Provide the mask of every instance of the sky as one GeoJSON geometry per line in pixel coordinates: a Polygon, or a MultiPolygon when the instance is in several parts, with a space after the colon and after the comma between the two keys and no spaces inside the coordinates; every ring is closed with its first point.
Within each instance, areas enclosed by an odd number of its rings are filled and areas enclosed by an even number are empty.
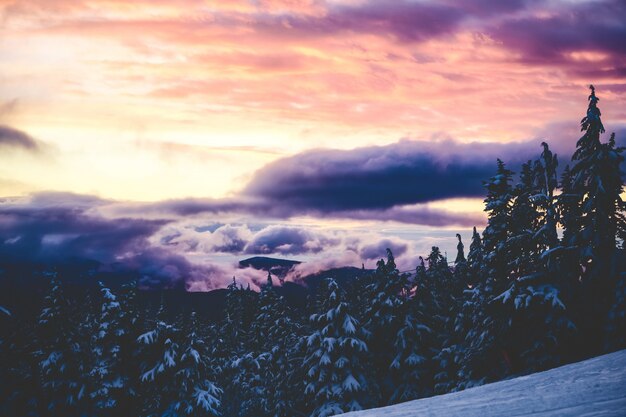
{"type": "Polygon", "coordinates": [[[0,258],[45,263],[75,256],[129,265],[164,285],[175,283],[196,291],[221,287],[234,275],[256,284],[259,273],[235,269],[237,260],[260,254],[303,261],[297,276],[323,268],[346,265],[373,267],[389,246],[403,269],[413,269],[419,257],[438,244],[453,258],[459,232],[468,248],[472,226],[484,227],[482,182],[492,175],[498,157],[514,168],[539,154],[541,141],[547,140],[565,166],[580,134],[579,121],[585,114],[589,83],[595,84],[605,127],[626,144],[626,4],[623,0],[401,1],[347,0],[134,0],[0,0],[0,258]]]}

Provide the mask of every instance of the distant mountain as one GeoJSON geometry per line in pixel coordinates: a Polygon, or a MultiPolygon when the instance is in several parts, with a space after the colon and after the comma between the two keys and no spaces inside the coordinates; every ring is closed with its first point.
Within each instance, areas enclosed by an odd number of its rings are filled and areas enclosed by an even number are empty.
{"type": "MultiPolygon", "coordinates": [[[[18,317],[35,317],[41,309],[41,304],[50,280],[51,270],[47,265],[15,264],[0,264],[0,306],[7,308],[18,317]]],[[[205,292],[187,292],[182,288],[177,289],[144,289],[138,292],[138,301],[140,306],[156,312],[161,303],[165,304],[170,319],[175,319],[179,313],[186,311],[196,311],[201,317],[213,322],[223,318],[227,289],[221,289],[205,292]]],[[[57,265],[53,270],[64,283],[64,292],[68,295],[79,297],[91,288],[97,289],[97,282],[102,281],[117,292],[123,284],[141,278],[136,271],[129,271],[111,264],[105,268],[95,261],[81,260],[57,265]]],[[[305,314],[307,298],[316,291],[322,280],[329,277],[334,279],[342,286],[349,286],[352,280],[371,273],[373,271],[354,267],[342,267],[319,272],[302,277],[295,282],[284,282],[276,287],[277,292],[282,296],[289,307],[297,314],[305,314]]],[[[239,262],[240,267],[250,267],[261,270],[270,270],[274,276],[284,277],[289,270],[302,262],[291,260],[262,257],[254,257],[239,262]]]]}
{"type": "Polygon", "coordinates": [[[258,256],[239,261],[239,268],[246,268],[250,267],[258,270],[262,270],[270,272],[280,278],[284,278],[293,267],[301,263],[300,261],[258,256]]]}

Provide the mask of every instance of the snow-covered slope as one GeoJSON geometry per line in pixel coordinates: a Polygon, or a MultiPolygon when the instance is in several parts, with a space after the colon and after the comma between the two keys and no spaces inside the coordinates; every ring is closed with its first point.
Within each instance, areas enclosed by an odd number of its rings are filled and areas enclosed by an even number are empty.
{"type": "Polygon", "coordinates": [[[522,416],[545,417],[588,417],[592,416],[613,417],[626,417],[626,350],[621,351],[547,371],[482,386],[455,393],[418,400],[387,407],[345,414],[346,417],[413,417],[513,417],[522,416]]]}

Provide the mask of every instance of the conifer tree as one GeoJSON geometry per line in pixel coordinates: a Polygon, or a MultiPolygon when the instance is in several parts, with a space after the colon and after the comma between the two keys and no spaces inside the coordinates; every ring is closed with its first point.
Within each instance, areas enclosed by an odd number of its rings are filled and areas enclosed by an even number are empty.
{"type": "Polygon", "coordinates": [[[394,356],[389,367],[393,384],[393,390],[388,403],[394,403],[407,401],[428,396],[433,393],[433,375],[435,364],[432,359],[437,346],[436,337],[436,332],[433,328],[432,306],[433,288],[427,285],[429,279],[423,258],[421,257],[417,270],[415,285],[412,292],[407,291],[398,310],[397,315],[400,322],[394,339],[392,352],[394,356]]]}
{"type": "Polygon", "coordinates": [[[511,229],[511,204],[514,196],[511,181],[513,173],[498,158],[496,174],[485,185],[487,192],[485,200],[485,210],[488,214],[488,223],[483,234],[482,242],[484,257],[479,280],[472,288],[466,291],[466,302],[471,310],[467,315],[472,321],[465,336],[463,354],[459,361],[461,365],[459,373],[464,381],[463,386],[471,386],[500,378],[510,371],[510,363],[507,352],[502,348],[501,339],[506,324],[499,315],[493,303],[494,298],[505,290],[509,282],[509,269],[510,251],[508,245],[509,233],[511,229]]]}
{"type": "Polygon", "coordinates": [[[41,413],[53,416],[61,416],[77,414],[84,408],[87,392],[86,382],[84,377],[86,370],[84,366],[86,362],[86,357],[77,335],[78,325],[69,313],[69,303],[63,292],[60,281],[55,278],[51,278],[49,290],[45,297],[43,307],[39,316],[37,331],[37,342],[39,349],[35,352],[39,360],[39,366],[42,384],[42,410],[47,410],[41,413]]]}
{"type": "Polygon", "coordinates": [[[468,274],[468,285],[475,285],[479,281],[483,274],[483,269],[484,265],[483,258],[483,248],[481,236],[477,231],[476,227],[474,227],[470,247],[467,258],[468,274]]]}
{"type": "Polygon", "coordinates": [[[132,414],[139,414],[141,407],[139,395],[139,388],[142,384],[140,379],[141,373],[140,365],[141,361],[139,355],[143,346],[137,344],[137,339],[143,332],[143,325],[144,315],[139,307],[138,292],[138,284],[136,280],[132,280],[121,287],[119,296],[117,296],[121,307],[119,325],[121,330],[120,339],[120,351],[119,355],[122,371],[125,376],[125,394],[120,400],[120,407],[132,414]]]}
{"type": "Polygon", "coordinates": [[[456,234],[456,236],[459,242],[458,241],[457,248],[457,255],[455,261],[454,260],[455,265],[466,262],[466,260],[464,250],[464,246],[462,242],[462,238],[460,234],[456,234]]]}
{"type": "Polygon", "coordinates": [[[377,263],[377,268],[370,278],[369,283],[365,289],[365,300],[364,325],[367,332],[371,361],[376,380],[381,382],[380,388],[384,399],[388,399],[394,389],[389,378],[389,365],[393,359],[393,352],[389,347],[389,340],[393,340],[401,323],[401,314],[400,310],[403,303],[403,294],[408,285],[408,275],[400,273],[396,266],[394,257],[390,249],[387,249],[387,261],[380,259],[377,263]]]}
{"type": "Polygon", "coordinates": [[[513,197],[513,188],[511,184],[513,172],[508,170],[503,162],[498,158],[496,175],[491,178],[485,185],[487,192],[485,200],[485,210],[488,214],[488,224],[484,231],[482,240],[484,251],[486,291],[496,291],[504,285],[508,279],[509,257],[507,243],[511,226],[511,204],[513,197]]]}
{"type": "Polygon", "coordinates": [[[176,417],[220,416],[222,389],[217,386],[215,380],[216,374],[215,369],[208,355],[207,347],[203,339],[198,333],[198,325],[195,312],[192,312],[181,332],[177,359],[173,371],[173,378],[170,382],[177,392],[167,408],[166,415],[176,417]]]}
{"type": "MultiPolygon", "coordinates": [[[[568,316],[565,302],[562,296],[562,290],[567,283],[559,272],[560,257],[563,252],[557,234],[558,219],[554,194],[557,184],[556,174],[557,160],[546,143],[542,143],[543,151],[539,160],[534,163],[534,177],[530,183],[522,182],[524,191],[517,199],[530,192],[528,223],[513,226],[515,231],[528,229],[524,236],[525,244],[518,247],[518,258],[523,259],[524,265],[518,264],[516,268],[517,276],[511,282],[508,289],[495,298],[495,306],[502,306],[498,313],[505,319],[506,331],[502,336],[504,349],[508,354],[513,372],[523,370],[543,370],[563,363],[575,326],[568,316]]],[[[514,216],[514,224],[524,220],[524,216],[514,216]]]]}
{"type": "Polygon", "coordinates": [[[162,303],[156,318],[152,324],[150,330],[140,335],[137,339],[140,349],[140,377],[139,396],[143,399],[142,410],[142,415],[146,417],[161,416],[177,397],[178,388],[172,385],[180,348],[177,342],[179,329],[164,321],[164,307],[162,303]]]}
{"type": "Polygon", "coordinates": [[[127,395],[127,376],[124,370],[121,355],[121,341],[125,331],[121,326],[122,313],[120,304],[111,290],[100,283],[101,298],[100,303],[100,314],[97,318],[97,326],[92,337],[93,341],[94,363],[89,374],[91,379],[92,387],[90,395],[98,415],[106,415],[119,413],[124,402],[123,397],[127,395]]]}
{"type": "Polygon", "coordinates": [[[304,393],[309,399],[312,412],[310,417],[325,417],[366,408],[372,404],[372,392],[369,392],[369,381],[365,378],[364,359],[368,350],[363,331],[358,322],[350,312],[349,306],[345,301],[345,295],[333,279],[327,279],[324,285],[322,297],[323,301],[319,306],[319,312],[310,317],[313,333],[306,337],[306,354],[303,365],[307,370],[305,382],[306,386],[304,393]]]}
{"type": "Polygon", "coordinates": [[[603,326],[597,324],[604,323],[608,308],[613,298],[612,294],[618,278],[615,268],[617,255],[617,239],[626,227],[625,207],[620,195],[623,191],[620,166],[624,159],[623,154],[624,148],[616,146],[614,133],[607,143],[601,143],[600,136],[605,130],[601,120],[601,112],[597,105],[599,100],[595,93],[595,88],[590,86],[591,93],[588,98],[588,107],[586,116],[581,120],[581,129],[584,133],[577,143],[577,147],[572,159],[573,165],[571,170],[572,182],[572,191],[578,198],[581,210],[579,225],[580,229],[569,235],[571,240],[567,244],[578,248],[579,262],[583,270],[581,278],[581,299],[584,293],[586,310],[581,315],[582,323],[589,335],[589,349],[594,352],[598,352],[600,348],[599,343],[603,326]]]}
{"type": "Polygon", "coordinates": [[[289,417],[293,408],[293,400],[290,394],[289,376],[293,369],[294,365],[291,357],[293,348],[296,344],[300,331],[299,326],[293,321],[283,298],[277,294],[270,272],[268,274],[267,281],[261,288],[258,305],[258,312],[255,322],[256,328],[255,333],[258,340],[262,341],[261,354],[265,360],[265,365],[262,371],[262,378],[265,394],[264,409],[269,417],[289,417]]]}

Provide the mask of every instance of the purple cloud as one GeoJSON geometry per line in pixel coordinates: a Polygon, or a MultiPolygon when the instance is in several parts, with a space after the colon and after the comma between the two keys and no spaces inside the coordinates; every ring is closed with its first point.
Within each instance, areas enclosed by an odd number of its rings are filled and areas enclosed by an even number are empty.
{"type": "Polygon", "coordinates": [[[464,17],[463,10],[455,5],[445,5],[408,1],[404,0],[391,3],[387,3],[371,0],[360,4],[346,5],[330,5],[323,16],[291,14],[256,14],[255,30],[280,36],[327,36],[339,33],[363,33],[387,36],[392,36],[401,41],[421,41],[453,32],[462,21],[464,17]]]}
{"type": "Polygon", "coordinates": [[[335,239],[304,229],[296,227],[280,226],[270,226],[257,233],[245,247],[245,253],[250,254],[269,254],[276,253],[284,255],[290,255],[308,253],[318,253],[328,247],[337,245],[340,239],[335,239]]]}
{"type": "Polygon", "coordinates": [[[366,245],[362,247],[359,253],[362,259],[367,260],[376,260],[385,257],[387,247],[391,250],[395,257],[401,256],[406,253],[408,249],[408,245],[404,243],[395,242],[389,239],[383,239],[378,242],[366,245]]]}
{"type": "Polygon", "coordinates": [[[0,125],[0,147],[4,147],[17,148],[33,152],[37,152],[41,151],[41,144],[33,138],[24,132],[5,125],[0,125]]]}
{"type": "Polygon", "coordinates": [[[245,195],[269,200],[294,209],[346,213],[356,210],[387,210],[393,207],[427,202],[456,197],[480,197],[484,195],[482,182],[493,174],[497,157],[503,158],[512,167],[538,155],[540,141],[517,143],[461,143],[450,140],[435,142],[403,140],[392,145],[361,148],[347,151],[329,150],[314,150],[279,160],[261,169],[244,190],[245,195]]]}
{"type": "Polygon", "coordinates": [[[571,3],[557,14],[553,14],[548,17],[536,14],[505,18],[495,26],[484,28],[485,32],[498,41],[502,42],[505,48],[521,53],[521,60],[527,63],[535,64],[564,66],[571,72],[593,80],[608,77],[623,77],[626,73],[626,26],[623,21],[626,16],[626,3],[620,0],[609,0],[584,3],[571,3]],[[588,53],[595,52],[605,54],[604,58],[587,59],[583,56],[577,57],[574,53],[588,53]]]}

